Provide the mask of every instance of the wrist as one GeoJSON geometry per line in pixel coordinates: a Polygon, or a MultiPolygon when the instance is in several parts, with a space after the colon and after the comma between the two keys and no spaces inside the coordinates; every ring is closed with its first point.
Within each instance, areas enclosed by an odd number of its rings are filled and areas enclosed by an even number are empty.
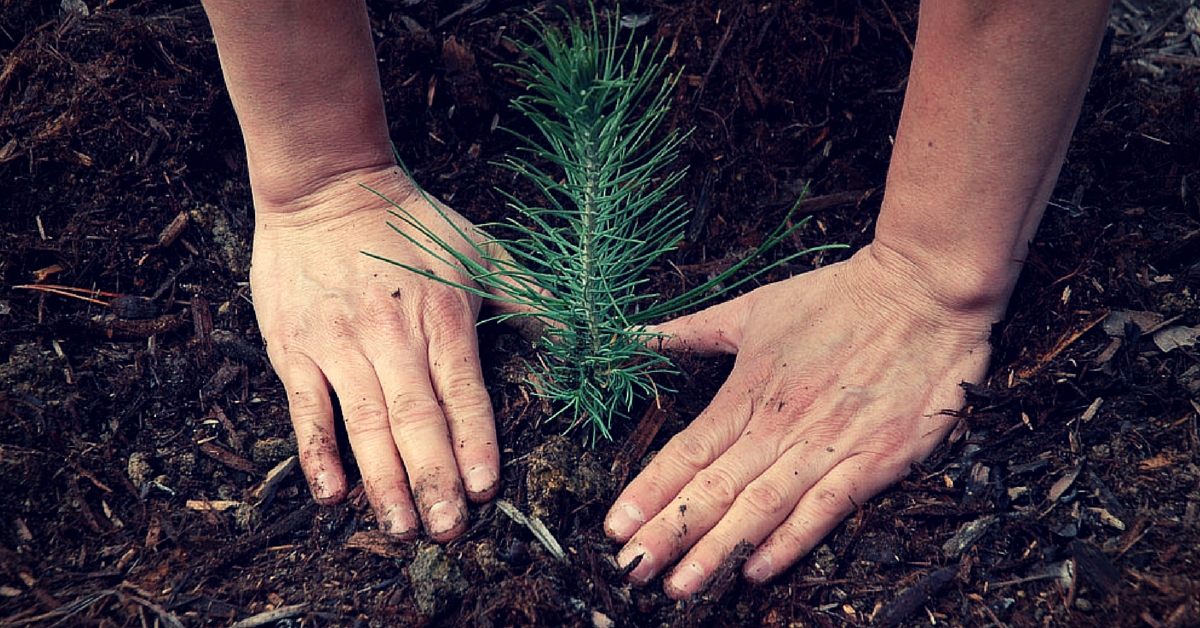
{"type": "Polygon", "coordinates": [[[266,193],[251,181],[257,228],[266,229],[282,226],[296,226],[340,220],[366,214],[381,221],[388,204],[372,190],[385,195],[388,199],[403,205],[418,194],[418,188],[408,175],[392,162],[383,164],[331,171],[319,174],[311,174],[304,182],[292,181],[290,185],[278,185],[266,193]]]}
{"type": "Polygon", "coordinates": [[[985,317],[992,323],[1002,319],[1023,265],[1020,258],[1013,255],[990,256],[950,251],[944,246],[926,246],[918,240],[881,234],[868,247],[868,253],[875,263],[917,288],[928,298],[948,311],[985,317]]]}
{"type": "Polygon", "coordinates": [[[294,213],[321,204],[324,198],[346,193],[355,187],[377,199],[374,195],[360,188],[360,184],[376,188],[389,184],[393,186],[399,182],[407,186],[412,186],[411,180],[397,166],[390,152],[385,155],[373,155],[365,151],[358,155],[328,155],[318,159],[256,160],[248,150],[249,176],[256,215],[294,213]]]}

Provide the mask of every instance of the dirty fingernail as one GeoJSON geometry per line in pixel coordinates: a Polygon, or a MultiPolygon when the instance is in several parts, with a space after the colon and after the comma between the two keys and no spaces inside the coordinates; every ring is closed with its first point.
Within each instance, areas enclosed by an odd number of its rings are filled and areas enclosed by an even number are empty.
{"type": "Polygon", "coordinates": [[[754,554],[745,564],[743,569],[745,577],[755,583],[761,583],[773,577],[772,560],[770,556],[766,554],[754,554]]]}
{"type": "Polygon", "coordinates": [[[390,508],[381,519],[381,527],[384,532],[392,535],[401,536],[406,536],[415,532],[417,516],[415,510],[409,507],[397,505],[390,508]]]}
{"type": "Polygon", "coordinates": [[[444,500],[433,505],[429,510],[427,522],[429,534],[434,537],[447,533],[460,524],[463,518],[463,514],[460,508],[452,501],[444,500]]]}
{"type": "Polygon", "coordinates": [[[335,484],[336,480],[333,474],[329,472],[321,472],[314,477],[311,484],[311,488],[314,498],[319,501],[331,499],[335,494],[335,484]]]}
{"type": "Polygon", "coordinates": [[[497,479],[495,472],[487,465],[480,464],[469,469],[464,478],[464,483],[466,491],[471,494],[478,494],[483,493],[491,489],[495,483],[497,479]]]}
{"type": "Polygon", "coordinates": [[[626,503],[616,507],[610,515],[607,522],[607,528],[611,536],[621,540],[628,539],[645,523],[645,518],[641,510],[634,505],[626,503]]]}
{"type": "Polygon", "coordinates": [[[635,560],[641,557],[637,565],[626,575],[626,579],[637,584],[644,584],[653,576],[655,559],[640,543],[635,545],[628,545],[618,553],[617,562],[619,568],[624,570],[635,560]]]}
{"type": "Polygon", "coordinates": [[[667,584],[669,588],[685,596],[689,596],[698,591],[704,579],[704,575],[700,568],[693,563],[679,566],[670,577],[667,584]]]}

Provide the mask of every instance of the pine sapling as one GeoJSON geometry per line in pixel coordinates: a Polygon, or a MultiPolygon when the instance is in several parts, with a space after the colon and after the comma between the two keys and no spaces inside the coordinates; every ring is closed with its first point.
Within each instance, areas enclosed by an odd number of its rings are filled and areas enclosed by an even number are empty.
{"type": "Polygon", "coordinates": [[[427,277],[485,297],[521,305],[526,312],[498,317],[533,316],[545,324],[541,345],[545,355],[530,365],[537,391],[557,405],[555,416],[567,416],[571,426],[588,425],[592,438],[610,438],[613,419],[628,414],[637,400],[658,394],[654,376],[673,371],[669,359],[653,350],[655,334],[645,327],[652,321],[708,301],[797,256],[837,246],[827,245],[796,253],[738,281],[725,283],[756,257],[780,242],[808,219],[789,227],[786,219],[753,254],[707,282],[667,301],[643,292],[648,270],[662,254],[677,248],[688,223],[686,207],[671,191],[684,175],[684,169],[672,169],[684,136],[673,129],[658,136],[678,74],[664,74],[664,63],[647,43],[621,45],[616,17],[605,20],[603,34],[593,6],[590,27],[571,18],[566,35],[538,20],[531,23],[541,34],[543,49],[513,40],[526,62],[509,68],[516,72],[527,91],[511,104],[538,130],[534,138],[515,133],[522,146],[501,165],[531,181],[540,192],[542,205],[534,205],[501,190],[519,217],[502,225],[513,236],[499,240],[465,232],[443,217],[474,249],[482,263],[457,250],[393,201],[391,214],[406,227],[390,224],[400,235],[459,272],[462,281],[443,278],[432,271],[385,260],[427,277]]]}

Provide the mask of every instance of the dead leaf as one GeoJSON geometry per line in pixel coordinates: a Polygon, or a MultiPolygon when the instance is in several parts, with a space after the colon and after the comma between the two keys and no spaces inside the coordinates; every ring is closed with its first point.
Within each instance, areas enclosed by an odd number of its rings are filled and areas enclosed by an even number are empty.
{"type": "Polygon", "coordinates": [[[1082,468],[1078,466],[1069,471],[1061,478],[1054,483],[1051,488],[1048,497],[1051,502],[1057,501],[1067,490],[1073,483],[1077,477],[1082,468]]]}
{"type": "Polygon", "coordinates": [[[1195,345],[1200,338],[1200,328],[1196,327],[1174,326],[1160,330],[1153,335],[1153,340],[1162,352],[1167,352],[1180,347],[1190,347],[1195,345]]]}
{"type": "Polygon", "coordinates": [[[1103,322],[1103,328],[1106,334],[1111,337],[1124,337],[1124,327],[1127,322],[1132,322],[1145,334],[1159,327],[1163,321],[1163,316],[1154,312],[1121,310],[1112,312],[1103,322]]]}

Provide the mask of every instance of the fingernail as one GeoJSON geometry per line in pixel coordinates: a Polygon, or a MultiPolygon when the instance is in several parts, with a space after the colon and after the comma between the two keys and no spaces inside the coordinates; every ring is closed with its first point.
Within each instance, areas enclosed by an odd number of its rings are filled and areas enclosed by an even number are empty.
{"type": "Polygon", "coordinates": [[[489,465],[480,464],[475,466],[468,470],[464,479],[465,488],[468,493],[475,494],[483,493],[491,489],[497,480],[496,474],[489,465]]]}
{"type": "Polygon", "coordinates": [[[704,580],[704,574],[698,566],[693,563],[680,566],[676,569],[669,579],[667,584],[670,588],[684,596],[689,596],[697,592],[704,580]]]}
{"type": "Polygon", "coordinates": [[[328,472],[321,472],[315,476],[311,484],[311,488],[314,498],[319,501],[331,499],[335,493],[333,486],[335,479],[332,473],[328,472]]]}
{"type": "Polygon", "coordinates": [[[769,554],[753,554],[747,561],[744,566],[743,571],[746,578],[756,583],[762,583],[769,579],[773,576],[772,560],[769,554]]]}
{"type": "Polygon", "coordinates": [[[416,526],[417,514],[412,508],[398,505],[389,508],[381,520],[382,530],[386,533],[398,536],[404,536],[414,533],[416,526]]]}
{"type": "Polygon", "coordinates": [[[610,535],[620,540],[629,539],[645,522],[645,518],[640,509],[632,504],[627,503],[620,505],[613,509],[607,521],[607,525],[610,535]]]}
{"type": "Polygon", "coordinates": [[[628,545],[618,553],[617,562],[619,568],[623,570],[639,556],[643,557],[635,568],[627,574],[626,578],[630,581],[637,584],[645,584],[653,576],[655,559],[640,543],[633,545],[628,545]]]}
{"type": "Polygon", "coordinates": [[[433,505],[429,510],[427,522],[429,534],[434,537],[447,533],[460,524],[463,518],[463,514],[460,508],[453,501],[445,500],[433,505]]]}

